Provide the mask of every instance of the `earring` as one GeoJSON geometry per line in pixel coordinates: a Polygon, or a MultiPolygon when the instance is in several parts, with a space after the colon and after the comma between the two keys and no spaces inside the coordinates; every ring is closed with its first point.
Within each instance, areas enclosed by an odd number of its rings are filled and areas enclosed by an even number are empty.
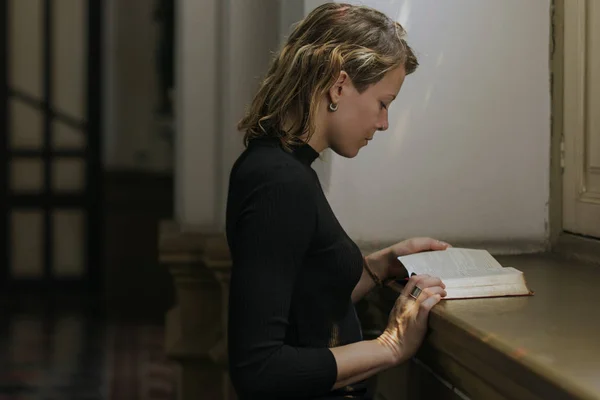
{"type": "Polygon", "coordinates": [[[333,112],[337,111],[338,107],[338,105],[333,103],[333,102],[329,104],[329,110],[333,112]]]}

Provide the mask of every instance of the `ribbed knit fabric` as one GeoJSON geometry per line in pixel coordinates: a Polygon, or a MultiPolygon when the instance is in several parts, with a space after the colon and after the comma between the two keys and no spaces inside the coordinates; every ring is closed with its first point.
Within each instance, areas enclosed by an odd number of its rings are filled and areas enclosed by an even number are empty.
{"type": "Polygon", "coordinates": [[[311,165],[319,154],[307,144],[290,153],[284,150],[276,138],[254,139],[236,162],[231,171],[227,204],[227,222],[226,231],[233,262],[230,291],[228,344],[231,379],[241,399],[329,398],[353,394],[360,398],[364,392],[364,383],[331,392],[337,377],[337,365],[329,348],[362,340],[360,325],[350,296],[362,273],[362,257],[359,249],[339,224],[321,188],[318,178],[311,165]]]}

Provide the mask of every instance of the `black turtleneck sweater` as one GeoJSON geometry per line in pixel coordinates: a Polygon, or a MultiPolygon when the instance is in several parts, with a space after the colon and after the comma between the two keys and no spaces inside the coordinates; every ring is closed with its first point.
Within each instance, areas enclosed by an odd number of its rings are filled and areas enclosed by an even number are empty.
{"type": "Polygon", "coordinates": [[[362,256],[360,250],[339,224],[323,192],[318,177],[310,165],[319,155],[310,145],[299,146],[291,153],[284,150],[277,138],[253,139],[234,165],[230,176],[227,210],[226,232],[233,263],[230,290],[228,339],[230,376],[240,399],[333,398],[353,395],[362,399],[365,387],[362,383],[331,392],[337,377],[336,361],[329,348],[348,344],[362,340],[360,325],[350,296],[362,273],[362,256]]]}

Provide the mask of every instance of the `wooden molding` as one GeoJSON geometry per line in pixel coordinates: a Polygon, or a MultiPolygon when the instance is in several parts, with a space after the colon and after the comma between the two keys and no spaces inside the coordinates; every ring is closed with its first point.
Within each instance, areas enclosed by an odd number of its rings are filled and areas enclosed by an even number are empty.
{"type": "Polygon", "coordinates": [[[551,84],[551,146],[550,169],[549,227],[548,225],[549,243],[555,244],[562,231],[563,219],[563,169],[562,160],[563,154],[562,150],[564,114],[563,110],[564,96],[564,0],[553,0],[551,7],[551,58],[550,62],[551,84]]]}
{"type": "Polygon", "coordinates": [[[176,222],[169,220],[165,221],[161,221],[159,227],[159,250],[160,254],[184,253],[197,254],[202,254],[205,246],[206,237],[203,232],[187,231],[182,230],[180,226],[176,222]]]}
{"type": "MultiPolygon", "coordinates": [[[[549,246],[547,241],[538,240],[517,239],[513,240],[483,240],[479,241],[473,240],[468,240],[450,241],[450,244],[454,247],[482,249],[486,249],[493,255],[503,255],[532,254],[541,253],[547,251],[549,246]]],[[[390,246],[402,240],[401,238],[396,241],[355,241],[364,254],[368,254],[390,246]]]]}
{"type": "Polygon", "coordinates": [[[175,261],[179,256],[184,261],[186,256],[191,260],[200,261],[207,255],[210,259],[221,260],[229,260],[229,251],[225,235],[221,232],[217,232],[208,228],[183,226],[171,220],[160,221],[159,234],[159,250],[161,258],[169,259],[173,258],[175,261]]]}
{"type": "Polygon", "coordinates": [[[600,265],[600,239],[590,238],[567,233],[563,233],[558,239],[552,250],[553,252],[557,253],[566,258],[575,259],[600,265]]]}

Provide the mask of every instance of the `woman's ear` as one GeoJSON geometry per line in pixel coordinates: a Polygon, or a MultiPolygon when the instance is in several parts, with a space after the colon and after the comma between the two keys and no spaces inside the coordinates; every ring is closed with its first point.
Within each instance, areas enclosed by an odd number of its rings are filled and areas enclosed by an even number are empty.
{"type": "Polygon", "coordinates": [[[332,103],[337,105],[344,89],[350,82],[349,76],[346,72],[342,70],[339,75],[338,78],[332,87],[330,88],[329,93],[330,100],[332,103]]]}

